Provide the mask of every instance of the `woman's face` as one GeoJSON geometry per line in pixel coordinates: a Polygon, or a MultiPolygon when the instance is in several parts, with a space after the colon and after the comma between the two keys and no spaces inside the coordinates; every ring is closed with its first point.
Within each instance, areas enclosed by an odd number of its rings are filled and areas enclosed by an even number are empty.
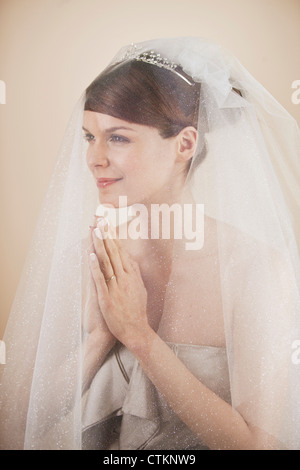
{"type": "Polygon", "coordinates": [[[186,165],[178,156],[178,143],[176,138],[163,139],[159,134],[158,129],[151,127],[128,122],[108,115],[85,110],[83,128],[86,139],[89,143],[87,154],[87,164],[96,182],[99,192],[100,203],[113,205],[115,207],[119,207],[119,196],[126,196],[128,206],[138,202],[144,204],[173,201],[182,185],[184,172],[186,165]]]}

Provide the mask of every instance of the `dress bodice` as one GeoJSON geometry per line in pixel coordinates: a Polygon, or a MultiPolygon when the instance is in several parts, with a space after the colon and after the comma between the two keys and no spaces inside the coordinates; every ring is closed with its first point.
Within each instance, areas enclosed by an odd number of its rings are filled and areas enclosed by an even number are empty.
{"type": "MultiPolygon", "coordinates": [[[[89,449],[117,449],[122,450],[145,449],[159,450],[166,449],[207,449],[196,436],[181,420],[168,405],[165,400],[146,375],[136,359],[125,347],[118,347],[112,351],[94,378],[87,396],[83,416],[83,447],[89,449]]],[[[168,343],[176,355],[201,382],[223,399],[230,403],[230,389],[226,350],[222,348],[168,343]]]]}

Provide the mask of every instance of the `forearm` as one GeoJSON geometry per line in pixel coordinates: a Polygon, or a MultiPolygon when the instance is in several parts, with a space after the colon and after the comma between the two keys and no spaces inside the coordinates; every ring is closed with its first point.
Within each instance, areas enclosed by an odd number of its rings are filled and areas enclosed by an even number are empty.
{"type": "Polygon", "coordinates": [[[132,344],[127,346],[135,356],[146,374],[164,397],[169,405],[181,419],[199,438],[209,449],[232,450],[247,449],[270,448],[270,441],[268,437],[262,438],[260,431],[249,427],[241,415],[228,404],[205,386],[197,379],[175,355],[168,345],[161,340],[156,333],[150,330],[142,341],[137,340],[132,344]]]}
{"type": "Polygon", "coordinates": [[[103,363],[107,355],[110,351],[115,343],[115,340],[110,336],[102,332],[95,329],[94,331],[90,333],[83,346],[83,382],[82,387],[83,393],[88,389],[93,379],[103,363]]]}

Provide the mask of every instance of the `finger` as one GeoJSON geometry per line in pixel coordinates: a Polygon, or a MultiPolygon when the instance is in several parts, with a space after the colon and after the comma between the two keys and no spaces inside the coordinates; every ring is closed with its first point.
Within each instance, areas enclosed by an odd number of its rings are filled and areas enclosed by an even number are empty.
{"type": "Polygon", "coordinates": [[[94,217],[94,228],[96,228],[99,221],[105,217],[103,215],[99,215],[95,214],[94,217]]]}
{"type": "Polygon", "coordinates": [[[125,248],[122,245],[117,235],[116,228],[114,227],[110,224],[106,225],[106,219],[102,220],[104,219],[98,221],[100,229],[102,226],[103,228],[103,233],[106,234],[105,240],[104,242],[108,247],[113,245],[109,245],[109,241],[106,240],[111,239],[113,240],[115,245],[118,250],[118,254],[124,271],[128,273],[132,271],[131,259],[129,254],[125,248]]]}
{"type": "Polygon", "coordinates": [[[86,248],[86,251],[88,255],[94,252],[94,245],[92,235],[93,226],[89,226],[90,230],[89,231],[86,248]]]}
{"type": "Polygon", "coordinates": [[[110,260],[113,270],[113,271],[117,278],[121,278],[124,273],[124,270],[119,248],[116,237],[116,233],[114,229],[110,225],[109,227],[107,223],[104,219],[98,223],[98,227],[103,237],[103,241],[106,252],[110,260]]]}
{"type": "Polygon", "coordinates": [[[90,263],[90,267],[97,291],[99,302],[104,302],[106,296],[108,292],[108,290],[103,273],[101,271],[97,256],[94,252],[89,255],[90,263]]]}
{"type": "Polygon", "coordinates": [[[130,273],[133,271],[133,266],[132,261],[133,261],[131,257],[126,249],[120,245],[119,246],[119,254],[122,262],[123,268],[125,272],[130,273]]]}
{"type": "Polygon", "coordinates": [[[114,273],[113,267],[105,247],[101,232],[99,228],[96,228],[96,229],[92,231],[92,238],[94,246],[95,252],[97,256],[99,263],[101,272],[102,272],[105,279],[107,279],[111,277],[114,273]]]}
{"type": "Polygon", "coordinates": [[[139,265],[137,262],[131,259],[130,261],[131,263],[132,268],[135,273],[137,277],[141,282],[141,283],[145,284],[144,283],[141,273],[139,265]]]}

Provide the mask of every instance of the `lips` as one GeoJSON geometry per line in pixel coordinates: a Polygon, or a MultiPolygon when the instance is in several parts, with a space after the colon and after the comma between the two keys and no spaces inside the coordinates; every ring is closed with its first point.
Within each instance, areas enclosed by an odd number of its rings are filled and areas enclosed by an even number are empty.
{"type": "Polygon", "coordinates": [[[115,183],[121,180],[123,178],[97,178],[96,180],[98,188],[104,188],[110,186],[115,183]]]}

